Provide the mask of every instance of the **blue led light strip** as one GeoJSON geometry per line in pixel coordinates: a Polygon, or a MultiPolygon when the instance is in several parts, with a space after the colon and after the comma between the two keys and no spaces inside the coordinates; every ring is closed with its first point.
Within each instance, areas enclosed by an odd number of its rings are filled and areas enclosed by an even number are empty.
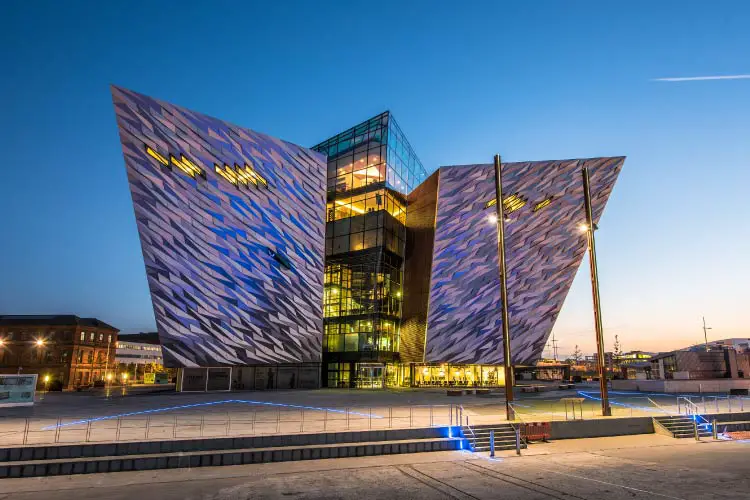
{"type": "Polygon", "coordinates": [[[157,413],[161,413],[170,411],[183,409],[217,405],[221,404],[234,403],[252,405],[258,405],[322,411],[368,417],[380,419],[385,417],[375,414],[363,413],[331,408],[309,406],[248,400],[241,400],[231,399],[212,402],[199,403],[162,408],[158,408],[112,415],[74,421],[42,427],[42,430],[51,430],[60,427],[65,427],[83,424],[87,424],[91,422],[110,420],[124,417],[157,413]]]}

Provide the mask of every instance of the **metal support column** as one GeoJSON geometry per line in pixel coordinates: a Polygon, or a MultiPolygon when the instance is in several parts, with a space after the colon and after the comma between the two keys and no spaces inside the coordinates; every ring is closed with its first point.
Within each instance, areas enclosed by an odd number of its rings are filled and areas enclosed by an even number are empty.
{"type": "Polygon", "coordinates": [[[496,204],[497,224],[498,256],[500,273],[503,341],[504,357],[506,413],[507,421],[514,421],[514,411],[512,406],[513,398],[513,376],[509,321],[506,260],[505,251],[505,230],[504,226],[505,220],[502,189],[501,159],[500,155],[494,155],[496,204]]]}
{"type": "Polygon", "coordinates": [[[582,170],[584,194],[584,200],[586,216],[586,230],[588,242],[588,246],[593,302],[593,310],[594,314],[597,343],[597,356],[599,373],[602,408],[602,416],[611,416],[611,409],[609,404],[607,378],[604,356],[604,342],[599,287],[598,273],[594,232],[596,228],[594,224],[590,188],[589,175],[588,168],[584,167],[582,170]]]}

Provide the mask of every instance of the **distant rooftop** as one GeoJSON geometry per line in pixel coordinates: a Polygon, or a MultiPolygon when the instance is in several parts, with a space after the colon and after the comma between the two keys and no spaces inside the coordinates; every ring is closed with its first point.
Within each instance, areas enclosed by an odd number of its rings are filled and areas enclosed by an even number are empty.
{"type": "Polygon", "coordinates": [[[82,326],[107,328],[118,331],[118,329],[96,318],[81,318],[76,315],[0,315],[0,325],[10,326],[11,325],[15,326],[50,325],[71,326],[73,325],[82,326]]]}
{"type": "Polygon", "coordinates": [[[120,334],[118,337],[118,341],[140,343],[156,345],[160,345],[160,344],[157,332],[140,332],[142,333],[130,334],[120,334]]]}

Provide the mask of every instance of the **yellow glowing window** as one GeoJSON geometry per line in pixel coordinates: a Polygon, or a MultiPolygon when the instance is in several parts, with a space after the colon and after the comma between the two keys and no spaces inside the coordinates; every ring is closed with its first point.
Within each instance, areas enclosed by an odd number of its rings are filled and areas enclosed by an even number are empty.
{"type": "Polygon", "coordinates": [[[167,159],[154,150],[148,146],[146,146],[146,150],[147,154],[166,166],[168,163],[167,159]]]}
{"type": "Polygon", "coordinates": [[[223,177],[233,185],[237,186],[238,181],[236,173],[227,165],[225,164],[223,169],[216,164],[214,164],[216,173],[220,174],[223,177]]]}
{"type": "Polygon", "coordinates": [[[181,154],[181,159],[178,159],[172,155],[170,156],[171,163],[179,168],[188,175],[193,178],[197,175],[201,175],[203,174],[202,170],[182,155],[181,154]]]}
{"type": "Polygon", "coordinates": [[[181,155],[181,163],[184,165],[196,175],[200,175],[203,176],[204,174],[203,169],[199,167],[196,165],[183,155],[181,155]]]}
{"type": "Polygon", "coordinates": [[[550,204],[554,197],[550,197],[536,204],[533,209],[533,212],[536,212],[546,207],[550,204]]]}
{"type": "MultiPolygon", "coordinates": [[[[503,204],[504,212],[507,214],[512,213],[520,209],[527,204],[527,200],[523,197],[516,194],[512,194],[504,199],[503,204]]],[[[493,199],[485,203],[485,209],[489,208],[496,205],[496,199],[493,199]]]]}
{"type": "Polygon", "coordinates": [[[256,172],[253,167],[245,163],[244,166],[244,171],[255,180],[253,181],[256,185],[259,183],[268,188],[268,184],[266,179],[256,172]]]}

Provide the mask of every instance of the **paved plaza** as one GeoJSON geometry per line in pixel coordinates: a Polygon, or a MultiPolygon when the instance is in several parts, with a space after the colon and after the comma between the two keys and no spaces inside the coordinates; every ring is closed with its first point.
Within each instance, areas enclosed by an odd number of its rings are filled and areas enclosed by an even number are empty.
{"type": "Polygon", "coordinates": [[[534,445],[518,457],[511,452],[501,452],[492,460],[485,454],[446,452],[294,462],[208,468],[20,479],[0,480],[0,499],[17,500],[75,499],[80,500],[124,500],[134,498],[225,500],[264,499],[341,499],[358,498],[395,500],[402,499],[645,499],[745,499],[750,493],[750,442],[698,442],[655,435],[640,435],[608,438],[570,440],[534,445]]]}
{"type": "MultiPolygon", "coordinates": [[[[480,397],[470,393],[456,398],[439,389],[363,390],[327,389],[304,391],[201,393],[146,392],[141,388],[131,388],[124,394],[118,388],[108,399],[102,391],[79,393],[48,393],[32,407],[5,408],[0,419],[0,437],[6,445],[119,441],[227,436],[240,436],[405,428],[458,425],[458,421],[478,425],[505,421],[505,402],[499,389],[496,397],[480,397]]],[[[705,395],[674,395],[613,392],[611,396],[613,417],[654,416],[684,412],[687,397],[692,399],[694,406],[708,413],[719,411],[743,411],[750,403],[749,398],[705,395]]],[[[583,384],[572,390],[558,390],[536,393],[519,393],[514,404],[520,421],[548,421],[574,418],[571,410],[560,399],[573,397],[583,400],[576,410],[576,418],[600,418],[601,407],[597,385],[583,384]]]]}

